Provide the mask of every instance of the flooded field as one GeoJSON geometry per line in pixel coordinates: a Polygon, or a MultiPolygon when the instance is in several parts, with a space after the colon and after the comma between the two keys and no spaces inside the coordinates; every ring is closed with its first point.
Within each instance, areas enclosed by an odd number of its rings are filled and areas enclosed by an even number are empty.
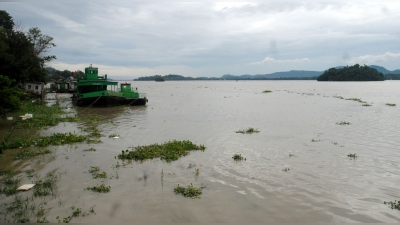
{"type": "MultiPolygon", "coordinates": [[[[78,216],[72,216],[71,222],[363,222],[400,222],[400,212],[383,203],[400,199],[400,128],[400,81],[368,82],[267,81],[181,81],[177,82],[134,82],[140,91],[146,93],[149,101],[147,106],[104,108],[71,108],[69,94],[57,95],[58,99],[70,115],[75,115],[82,118],[95,115],[101,119],[94,124],[101,134],[101,143],[84,143],[51,147],[52,154],[33,157],[21,164],[21,171],[33,170],[34,176],[24,172],[17,175],[22,183],[31,183],[36,178],[43,178],[51,171],[57,175],[56,191],[51,195],[39,199],[49,222],[57,222],[74,214],[78,208],[83,212],[78,216]],[[173,140],[189,140],[198,145],[205,145],[205,151],[194,151],[176,161],[168,163],[158,159],[139,162],[118,159],[118,154],[133,147],[167,142],[173,140]],[[179,184],[182,188],[191,185],[202,188],[201,199],[186,198],[173,192],[179,184]],[[87,188],[102,185],[110,188],[108,193],[96,193],[87,188]],[[253,127],[259,131],[251,134],[236,132],[253,127]],[[96,177],[90,172],[95,166],[103,177],[96,177]],[[243,156],[246,160],[232,160],[235,153],[243,156]]],[[[64,123],[39,131],[42,136],[60,132],[82,132],[79,127],[85,126],[84,122],[64,123]]],[[[10,204],[15,197],[2,195],[1,202],[10,204]]],[[[32,196],[32,190],[18,194],[24,198],[32,196]]],[[[8,222],[3,213],[0,222],[8,222]]],[[[49,94],[48,99],[56,99],[49,94]]]]}

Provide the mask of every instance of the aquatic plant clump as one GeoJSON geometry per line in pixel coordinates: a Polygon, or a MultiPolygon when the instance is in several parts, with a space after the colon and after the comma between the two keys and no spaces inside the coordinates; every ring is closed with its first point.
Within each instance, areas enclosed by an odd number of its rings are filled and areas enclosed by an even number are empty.
{"type": "Polygon", "coordinates": [[[181,141],[173,140],[175,141],[170,141],[163,144],[154,144],[146,146],[140,146],[136,147],[134,151],[122,150],[122,153],[118,155],[118,159],[128,159],[132,160],[141,161],[148,159],[160,158],[162,160],[169,162],[177,160],[181,157],[187,155],[192,150],[198,150],[205,151],[205,145],[198,145],[200,146],[194,144],[190,141],[184,140],[186,141],[181,141]]]}
{"type": "Polygon", "coordinates": [[[400,210],[400,199],[399,201],[395,200],[393,203],[392,201],[388,202],[384,201],[385,206],[386,204],[390,206],[389,207],[392,209],[395,209],[400,210]]]}
{"type": "Polygon", "coordinates": [[[234,154],[234,156],[232,157],[235,161],[240,160],[241,160],[245,159],[246,160],[245,158],[240,155],[242,154],[234,154]]]}
{"type": "Polygon", "coordinates": [[[350,122],[341,121],[341,122],[335,124],[342,125],[350,125],[350,122]]]}
{"type": "Polygon", "coordinates": [[[271,93],[273,91],[269,90],[265,90],[261,93],[271,93]]]}
{"type": "Polygon", "coordinates": [[[176,195],[179,194],[183,195],[185,197],[197,198],[201,198],[200,196],[202,193],[202,189],[201,187],[199,188],[194,187],[191,183],[187,188],[181,187],[180,187],[178,183],[178,185],[175,189],[174,187],[174,192],[176,195]]]}
{"type": "Polygon", "coordinates": [[[253,133],[257,133],[261,132],[257,130],[259,129],[255,129],[250,127],[251,128],[249,128],[246,130],[244,129],[236,131],[236,133],[239,133],[246,134],[244,133],[249,134],[253,133]]]}
{"type": "Polygon", "coordinates": [[[357,155],[355,154],[348,154],[349,159],[350,158],[355,158],[353,159],[357,158],[357,155]]]}
{"type": "Polygon", "coordinates": [[[88,187],[84,190],[91,190],[95,192],[102,193],[106,193],[110,192],[111,188],[110,186],[106,186],[103,184],[102,184],[99,186],[88,187]]]}
{"type": "Polygon", "coordinates": [[[4,149],[8,149],[23,148],[31,146],[46,147],[50,145],[60,145],[86,141],[84,140],[88,139],[84,136],[69,132],[70,133],[56,133],[51,136],[37,138],[35,139],[30,138],[28,139],[18,139],[14,141],[8,142],[3,142],[2,144],[4,149]]]}
{"type": "Polygon", "coordinates": [[[396,104],[387,103],[386,105],[391,106],[396,106],[396,104]]]}

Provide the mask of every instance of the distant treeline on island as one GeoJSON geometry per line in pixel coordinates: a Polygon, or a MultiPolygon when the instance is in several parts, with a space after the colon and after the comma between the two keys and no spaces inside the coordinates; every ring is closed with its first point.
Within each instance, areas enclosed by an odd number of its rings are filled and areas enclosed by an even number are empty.
{"type": "Polygon", "coordinates": [[[353,66],[342,66],[329,69],[325,71],[309,71],[295,70],[284,72],[277,72],[269,74],[263,74],[251,75],[247,74],[243,75],[236,75],[226,74],[220,77],[187,77],[175,74],[163,75],[165,76],[159,75],[140,77],[133,80],[138,81],[153,81],[157,80],[172,81],[199,80],[308,80],[331,81],[368,81],[391,80],[400,80],[400,70],[389,71],[383,67],[373,65],[369,66],[360,66],[357,64],[353,66]]]}

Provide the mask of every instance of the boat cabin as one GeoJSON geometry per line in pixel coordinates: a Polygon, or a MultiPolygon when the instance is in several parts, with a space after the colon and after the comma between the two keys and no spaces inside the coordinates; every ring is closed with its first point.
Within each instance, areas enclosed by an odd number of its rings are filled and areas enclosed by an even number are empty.
{"type": "Polygon", "coordinates": [[[137,88],[134,89],[136,90],[132,90],[131,83],[124,82],[126,83],[121,83],[120,86],[120,91],[123,92],[128,92],[137,91],[137,88]]]}

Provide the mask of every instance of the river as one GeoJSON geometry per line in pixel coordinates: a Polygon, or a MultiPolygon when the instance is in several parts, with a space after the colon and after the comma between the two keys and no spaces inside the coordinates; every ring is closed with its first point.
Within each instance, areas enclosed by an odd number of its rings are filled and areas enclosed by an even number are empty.
{"type": "MultiPolygon", "coordinates": [[[[69,108],[70,113],[80,116],[97,115],[103,119],[97,127],[103,136],[101,144],[76,144],[68,146],[53,147],[53,158],[39,169],[41,174],[56,169],[63,174],[58,184],[59,200],[49,201],[48,206],[52,208],[47,218],[51,221],[55,221],[56,216],[67,216],[71,206],[81,207],[84,211],[93,206],[96,214],[77,218],[70,222],[294,222],[383,222],[400,223],[400,211],[391,209],[383,203],[400,199],[400,128],[400,81],[368,82],[267,81],[169,81],[164,82],[133,82],[140,92],[146,93],[149,100],[147,106],[104,108],[69,108]],[[194,151],[176,161],[169,163],[158,160],[150,160],[143,162],[124,162],[124,167],[116,156],[122,151],[135,146],[162,143],[171,140],[189,140],[198,145],[206,145],[206,151],[194,151]],[[174,194],[174,188],[178,185],[187,187],[191,183],[195,186],[205,186],[200,199],[192,199],[174,194]],[[104,194],[83,190],[88,186],[102,183],[111,187],[111,192],[104,194]],[[90,166],[97,166],[108,175],[108,179],[93,179],[89,172],[90,166]],[[259,133],[241,134],[235,132],[250,127],[258,129],[259,133]],[[231,158],[235,154],[241,154],[247,160],[235,161],[231,158]],[[358,98],[366,103],[354,101],[347,98],[358,98]],[[89,148],[96,148],[95,152],[82,151],[89,148]],[[350,158],[347,154],[356,154],[358,158],[350,158]],[[120,138],[108,138],[114,133],[120,138]],[[351,123],[339,125],[340,121],[351,123]],[[387,106],[387,102],[398,106],[387,106]],[[262,92],[270,89],[270,93],[262,92]]],[[[41,132],[43,136],[57,132],[79,131],[79,123],[63,123],[41,132]]],[[[64,105],[69,105],[69,97],[65,94],[64,105]]],[[[37,164],[37,159],[32,159],[32,167],[37,164]]]]}

